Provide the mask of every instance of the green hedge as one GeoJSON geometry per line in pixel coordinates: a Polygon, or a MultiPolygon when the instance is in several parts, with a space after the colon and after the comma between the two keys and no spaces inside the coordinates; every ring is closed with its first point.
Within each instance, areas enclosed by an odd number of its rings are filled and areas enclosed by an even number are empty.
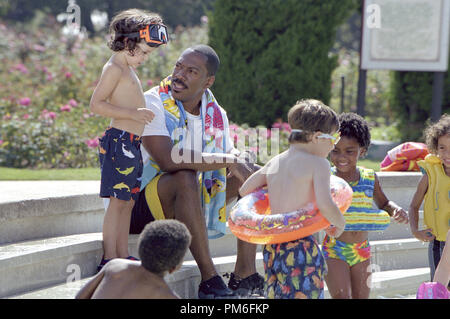
{"type": "Polygon", "coordinates": [[[238,123],[247,123],[252,126],[262,124],[270,126],[276,118],[286,119],[287,110],[300,98],[317,98],[329,104],[331,93],[331,73],[337,65],[337,57],[328,55],[334,43],[337,29],[357,7],[359,1],[351,0],[332,1],[294,0],[254,0],[250,1],[228,0],[217,0],[210,21],[209,43],[218,52],[223,67],[219,69],[213,89],[220,103],[227,109],[230,119],[238,123]]]}
{"type": "MultiPolygon", "coordinates": [[[[391,87],[391,95],[390,100],[391,108],[396,115],[398,123],[398,128],[403,140],[408,141],[423,141],[423,132],[430,119],[431,115],[432,92],[433,76],[433,72],[392,72],[391,87]]],[[[448,70],[444,79],[444,93],[442,107],[442,113],[450,113],[450,78],[448,70]]]]}

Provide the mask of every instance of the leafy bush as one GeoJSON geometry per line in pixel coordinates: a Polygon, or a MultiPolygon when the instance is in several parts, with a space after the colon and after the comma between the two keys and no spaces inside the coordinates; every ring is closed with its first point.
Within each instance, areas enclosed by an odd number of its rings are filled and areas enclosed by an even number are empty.
{"type": "MultiPolygon", "coordinates": [[[[391,83],[391,90],[390,103],[394,112],[399,122],[399,130],[403,140],[423,141],[423,132],[431,116],[432,91],[433,79],[433,73],[429,72],[393,72],[391,83]]],[[[442,110],[443,113],[450,113],[450,74],[448,70],[445,74],[442,110]]]]}
{"type": "Polygon", "coordinates": [[[217,0],[211,17],[209,38],[211,46],[215,48],[220,57],[223,68],[219,69],[214,88],[216,96],[222,105],[226,105],[231,118],[240,123],[247,123],[252,126],[259,125],[270,126],[275,118],[286,119],[286,113],[295,102],[302,98],[317,98],[328,104],[330,100],[331,74],[336,65],[337,57],[328,55],[333,46],[337,28],[353,11],[357,6],[357,1],[349,0],[336,1],[260,0],[250,1],[228,0],[217,0]]]}

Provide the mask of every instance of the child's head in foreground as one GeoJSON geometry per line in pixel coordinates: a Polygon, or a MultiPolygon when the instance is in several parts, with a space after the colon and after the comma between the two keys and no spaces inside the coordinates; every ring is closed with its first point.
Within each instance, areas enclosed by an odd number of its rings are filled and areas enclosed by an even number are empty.
{"type": "Polygon", "coordinates": [[[111,38],[107,45],[112,51],[117,52],[126,51],[131,57],[139,54],[144,56],[160,45],[167,43],[168,39],[167,30],[163,23],[162,19],[158,14],[143,10],[135,9],[130,9],[121,12],[114,16],[110,24],[109,30],[111,38]]]}
{"type": "Polygon", "coordinates": [[[176,270],[183,260],[186,252],[191,242],[191,235],[185,224],[173,219],[161,220],[154,221],[146,225],[139,238],[138,245],[138,250],[142,266],[147,270],[153,273],[162,274],[176,270]]]}
{"type": "Polygon", "coordinates": [[[307,143],[311,142],[314,135],[318,132],[324,133],[317,136],[328,138],[327,135],[334,143],[335,139],[330,136],[339,131],[339,123],[337,114],[332,109],[321,102],[321,101],[313,99],[305,99],[297,102],[288,112],[288,122],[292,130],[288,140],[290,144],[301,143],[307,143]]]}
{"type": "Polygon", "coordinates": [[[436,155],[441,158],[444,164],[448,167],[450,167],[450,115],[446,114],[441,116],[438,122],[435,123],[426,128],[425,132],[425,136],[426,142],[429,152],[436,155]]]}

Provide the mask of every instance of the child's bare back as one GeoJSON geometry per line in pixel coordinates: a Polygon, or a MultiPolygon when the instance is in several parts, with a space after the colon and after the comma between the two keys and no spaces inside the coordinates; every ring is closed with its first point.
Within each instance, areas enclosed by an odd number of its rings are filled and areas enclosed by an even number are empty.
{"type": "Polygon", "coordinates": [[[271,200],[271,210],[273,214],[280,213],[285,213],[294,211],[306,206],[307,204],[315,201],[313,178],[314,172],[326,171],[328,163],[325,159],[305,152],[290,149],[273,158],[269,163],[266,174],[269,197],[271,200]],[[298,164],[301,163],[301,168],[298,164]]]}
{"type": "MultiPolygon", "coordinates": [[[[141,83],[132,67],[126,66],[122,66],[114,62],[116,56],[112,56],[104,67],[104,70],[111,68],[116,68],[120,70],[120,78],[116,86],[108,99],[111,104],[132,109],[145,108],[145,100],[141,83]]],[[[145,124],[131,119],[112,118],[110,126],[138,135],[141,135],[145,124]]]]}
{"type": "Polygon", "coordinates": [[[93,279],[92,286],[96,287],[90,299],[174,299],[179,298],[172,291],[161,276],[150,272],[146,270],[141,266],[141,262],[123,259],[114,259],[106,265],[98,275],[93,279]]]}

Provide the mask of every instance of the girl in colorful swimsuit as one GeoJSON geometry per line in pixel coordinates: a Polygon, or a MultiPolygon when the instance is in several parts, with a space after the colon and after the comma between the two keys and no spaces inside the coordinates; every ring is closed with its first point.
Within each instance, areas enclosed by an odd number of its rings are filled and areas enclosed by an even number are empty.
{"type": "Polygon", "coordinates": [[[419,182],[416,192],[411,202],[409,211],[411,215],[410,225],[413,235],[418,239],[425,242],[429,242],[429,250],[428,252],[431,280],[433,280],[435,270],[441,258],[445,244],[446,237],[450,227],[450,116],[444,114],[438,122],[428,127],[425,132],[426,141],[430,154],[422,161],[418,162],[418,164],[424,174],[419,182]],[[420,206],[424,200],[424,222],[426,229],[422,230],[418,230],[418,219],[420,206]]]}
{"type": "Polygon", "coordinates": [[[322,249],[327,262],[328,272],[325,278],[329,292],[333,299],[368,299],[370,292],[370,287],[368,280],[371,273],[370,268],[370,245],[368,239],[368,230],[372,229],[371,225],[363,224],[361,228],[349,226],[349,222],[352,218],[352,214],[359,214],[372,211],[373,201],[382,210],[387,212],[396,221],[402,223],[408,223],[408,215],[403,209],[387,198],[382,189],[374,170],[357,166],[358,159],[366,154],[370,143],[370,134],[367,122],[357,114],[351,113],[344,113],[339,116],[341,138],[329,155],[333,166],[332,173],[342,178],[349,183],[353,190],[353,198],[351,206],[344,215],[346,219],[346,227],[341,236],[334,238],[326,235],[323,242],[322,249]]]}

